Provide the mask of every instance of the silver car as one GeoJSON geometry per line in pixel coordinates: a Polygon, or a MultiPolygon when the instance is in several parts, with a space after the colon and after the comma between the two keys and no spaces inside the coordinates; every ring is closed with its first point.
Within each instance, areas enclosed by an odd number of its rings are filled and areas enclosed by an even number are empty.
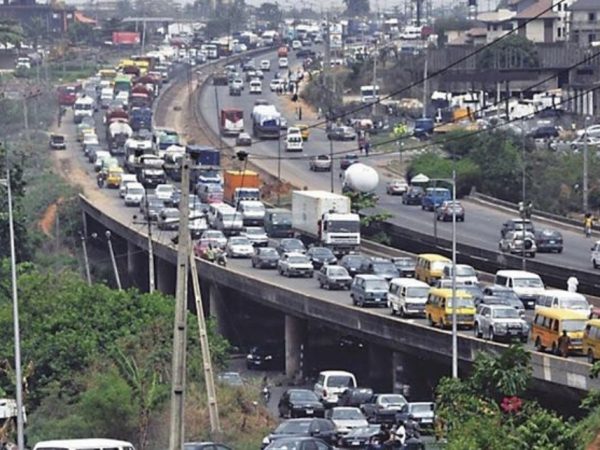
{"type": "Polygon", "coordinates": [[[518,231],[508,231],[505,235],[499,242],[499,251],[515,254],[525,254],[525,256],[534,257],[537,251],[534,234],[530,232],[524,232],[520,230],[518,231]]]}
{"type": "Polygon", "coordinates": [[[509,340],[518,339],[523,343],[527,342],[529,331],[529,326],[516,309],[510,306],[481,304],[477,309],[474,320],[475,322],[474,332],[477,337],[495,340],[509,340]]]}

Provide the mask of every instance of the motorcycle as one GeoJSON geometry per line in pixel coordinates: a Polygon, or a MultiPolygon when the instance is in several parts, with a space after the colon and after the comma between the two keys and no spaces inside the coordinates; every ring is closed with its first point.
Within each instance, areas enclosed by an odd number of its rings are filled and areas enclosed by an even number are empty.
{"type": "Polygon", "coordinates": [[[264,403],[267,404],[268,404],[269,400],[270,400],[271,394],[270,390],[268,386],[264,386],[262,390],[262,394],[264,403]]]}

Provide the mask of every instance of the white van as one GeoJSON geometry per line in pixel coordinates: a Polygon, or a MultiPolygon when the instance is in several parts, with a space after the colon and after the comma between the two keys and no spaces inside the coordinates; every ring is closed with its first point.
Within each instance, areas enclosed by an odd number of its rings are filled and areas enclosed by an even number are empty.
{"type": "Polygon", "coordinates": [[[252,94],[262,94],[262,81],[261,81],[257,79],[254,79],[250,81],[249,86],[249,93],[252,94]]]}
{"type": "Polygon", "coordinates": [[[93,117],[95,106],[95,102],[93,98],[85,95],[76,100],[73,107],[74,113],[73,112],[74,122],[78,124],[82,121],[83,117],[93,117]]]}
{"type": "Polygon", "coordinates": [[[112,87],[108,87],[106,88],[102,88],[100,94],[100,103],[102,108],[107,109],[110,104],[114,98],[114,91],[112,87]]]}
{"type": "Polygon", "coordinates": [[[388,296],[388,305],[391,309],[393,315],[397,313],[402,317],[409,315],[415,315],[424,316],[425,305],[430,291],[430,287],[427,283],[411,278],[395,278],[390,281],[388,296]]]}
{"type": "Polygon", "coordinates": [[[124,198],[126,193],[126,188],[129,183],[133,183],[138,182],[137,177],[135,174],[122,173],[121,178],[119,189],[119,194],[121,198],[124,198]]]}
{"type": "Polygon", "coordinates": [[[131,182],[126,185],[124,200],[126,206],[139,206],[145,194],[145,188],[141,183],[137,182],[131,182]]]}
{"type": "Polygon", "coordinates": [[[321,401],[326,406],[333,406],[337,404],[339,395],[349,388],[357,388],[357,382],[354,374],[344,371],[330,370],[320,372],[318,379],[314,386],[314,391],[321,401]]]}
{"type": "Polygon", "coordinates": [[[238,210],[242,216],[244,226],[263,226],[265,214],[266,210],[264,205],[261,201],[255,200],[241,200],[238,204],[238,210]]]}
{"type": "Polygon", "coordinates": [[[536,310],[540,307],[566,309],[588,313],[591,311],[591,307],[585,296],[579,293],[556,289],[550,289],[552,290],[547,290],[539,297],[535,308],[536,310]]]}
{"type": "Polygon", "coordinates": [[[534,309],[538,298],[545,293],[545,288],[542,280],[539,275],[534,273],[520,270],[498,270],[495,275],[494,284],[512,289],[519,297],[523,303],[524,307],[528,309],[534,309]]]}
{"type": "Polygon", "coordinates": [[[135,450],[134,446],[130,442],[111,439],[97,438],[91,438],[89,439],[74,439],[60,440],[40,441],[35,445],[34,450],[135,450]]]}
{"type": "Polygon", "coordinates": [[[243,230],[243,221],[242,214],[231,207],[227,208],[221,208],[217,210],[216,216],[214,222],[214,228],[223,232],[226,236],[237,235],[243,230]]]}
{"type": "Polygon", "coordinates": [[[303,140],[301,134],[294,133],[292,134],[288,133],[286,137],[286,151],[291,152],[303,152],[303,140]]]}

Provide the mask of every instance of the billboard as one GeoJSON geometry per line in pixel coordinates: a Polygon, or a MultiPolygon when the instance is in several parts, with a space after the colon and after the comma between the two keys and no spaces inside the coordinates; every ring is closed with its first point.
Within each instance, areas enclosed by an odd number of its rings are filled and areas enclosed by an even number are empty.
{"type": "Polygon", "coordinates": [[[114,31],[112,34],[112,41],[113,45],[136,45],[140,44],[141,39],[140,38],[140,32],[114,31]]]}

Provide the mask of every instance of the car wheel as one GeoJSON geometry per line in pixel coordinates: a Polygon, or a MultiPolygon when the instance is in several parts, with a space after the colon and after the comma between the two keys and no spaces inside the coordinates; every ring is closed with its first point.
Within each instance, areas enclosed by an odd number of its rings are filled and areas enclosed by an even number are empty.
{"type": "Polygon", "coordinates": [[[400,317],[405,318],[407,316],[406,311],[404,306],[403,306],[399,309],[399,313],[400,317]]]}
{"type": "Polygon", "coordinates": [[[541,341],[539,337],[537,337],[535,343],[535,347],[537,351],[542,352],[546,349],[544,348],[546,347],[542,346],[541,341]]]}
{"type": "Polygon", "coordinates": [[[253,259],[251,263],[252,267],[252,268],[256,268],[256,265],[253,259]]]}
{"type": "Polygon", "coordinates": [[[475,336],[478,338],[482,338],[482,334],[479,328],[479,325],[477,324],[475,324],[474,331],[475,336]]]}
{"type": "Polygon", "coordinates": [[[427,317],[429,325],[433,327],[435,326],[435,324],[432,319],[431,315],[427,315],[429,316],[427,317]]]}
{"type": "Polygon", "coordinates": [[[556,342],[553,342],[552,345],[551,349],[551,353],[558,356],[559,354],[559,350],[557,344],[556,346],[556,342]]]}
{"type": "Polygon", "coordinates": [[[587,353],[587,359],[588,363],[593,364],[594,364],[595,360],[593,353],[591,349],[589,349],[587,353]]]}
{"type": "Polygon", "coordinates": [[[496,340],[494,332],[492,327],[490,327],[488,331],[488,339],[494,341],[496,340]]]}

